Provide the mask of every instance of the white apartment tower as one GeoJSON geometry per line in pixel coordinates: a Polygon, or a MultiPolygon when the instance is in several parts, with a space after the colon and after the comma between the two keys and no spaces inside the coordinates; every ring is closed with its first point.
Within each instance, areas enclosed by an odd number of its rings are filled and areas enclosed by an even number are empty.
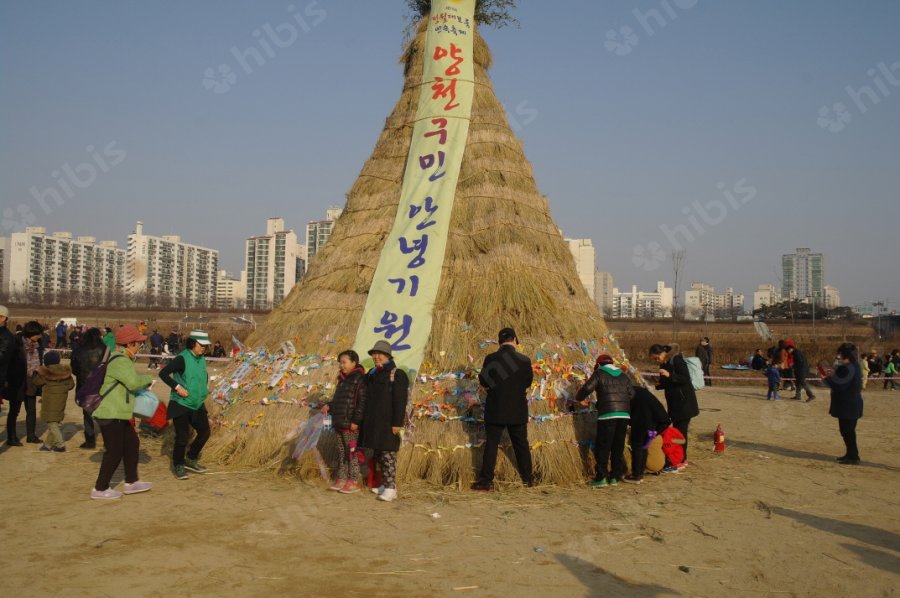
{"type": "Polygon", "coordinates": [[[245,245],[246,291],[246,302],[249,309],[267,310],[278,304],[288,295],[303,273],[298,267],[302,267],[303,252],[294,230],[285,230],[284,220],[280,218],[268,218],[266,235],[248,238],[245,245]]]}
{"type": "Polygon", "coordinates": [[[833,309],[841,307],[840,291],[835,287],[828,285],[824,285],[824,305],[826,309],[833,309]]]}
{"type": "Polygon", "coordinates": [[[611,273],[599,271],[595,273],[595,301],[601,313],[605,317],[612,317],[614,297],[614,281],[611,273]]]}
{"type": "Polygon", "coordinates": [[[639,291],[634,284],[630,292],[620,292],[617,288],[613,290],[612,317],[622,319],[633,319],[668,318],[672,317],[674,297],[674,292],[672,288],[666,287],[664,281],[658,281],[656,291],[647,292],[639,291]]]}
{"type": "Polygon", "coordinates": [[[709,319],[715,316],[716,300],[715,290],[712,286],[699,282],[694,282],[689,290],[685,291],[685,302],[684,306],[686,319],[709,319]]]}
{"type": "Polygon", "coordinates": [[[60,232],[48,236],[44,227],[28,227],[25,231],[0,240],[0,278],[2,291],[13,301],[52,304],[117,306],[124,303],[126,253],[113,241],[104,241],[98,245],[94,237],[73,237],[72,233],[60,232]]]}
{"type": "Polygon", "coordinates": [[[685,291],[685,318],[694,320],[735,319],[743,313],[744,301],[744,295],[735,293],[733,288],[727,288],[725,294],[717,294],[713,286],[700,282],[694,282],[689,290],[685,291]]]}
{"type": "Polygon", "coordinates": [[[596,271],[596,253],[591,239],[566,239],[574,259],[576,269],[583,286],[592,300],[596,301],[595,275],[596,271]]]}
{"type": "Polygon", "coordinates": [[[246,284],[247,280],[246,271],[242,271],[238,279],[229,276],[226,270],[221,270],[218,272],[216,292],[216,308],[225,310],[234,309],[244,309],[246,300],[246,284]]]}
{"type": "Polygon", "coordinates": [[[128,237],[127,260],[128,293],[130,302],[135,305],[156,306],[162,308],[174,307],[187,309],[196,308],[209,308],[216,305],[216,289],[218,274],[219,251],[182,242],[179,236],[164,236],[160,237],[144,235],[142,222],[138,222],[133,233],[128,237]]]}
{"type": "Polygon", "coordinates": [[[334,225],[343,212],[342,208],[331,206],[326,211],[326,219],[319,221],[311,221],[307,223],[306,252],[305,264],[307,271],[309,267],[309,262],[313,259],[315,255],[323,249],[327,243],[333,231],[334,225]]]}
{"type": "Polygon", "coordinates": [[[824,290],[824,256],[820,253],[812,253],[809,248],[798,248],[794,254],[787,254],[782,256],[783,288],[783,295],[785,299],[802,300],[814,298],[817,303],[823,303],[825,295],[824,290]]]}
{"type": "Polygon", "coordinates": [[[777,304],[781,301],[780,294],[774,285],[770,284],[759,284],[754,294],[754,300],[753,307],[754,311],[773,306],[777,304]]]}

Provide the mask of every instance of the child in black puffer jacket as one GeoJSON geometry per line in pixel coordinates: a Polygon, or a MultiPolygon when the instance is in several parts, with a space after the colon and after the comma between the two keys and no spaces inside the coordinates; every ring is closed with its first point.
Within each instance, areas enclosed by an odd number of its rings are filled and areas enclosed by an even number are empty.
{"type": "Polygon", "coordinates": [[[349,349],[338,356],[341,371],[338,378],[338,383],[332,400],[322,406],[322,412],[326,414],[331,413],[332,425],[338,437],[339,461],[337,479],[330,489],[345,494],[357,493],[361,490],[359,462],[356,450],[360,424],[362,424],[366,395],[365,370],[360,366],[358,353],[349,349]]]}

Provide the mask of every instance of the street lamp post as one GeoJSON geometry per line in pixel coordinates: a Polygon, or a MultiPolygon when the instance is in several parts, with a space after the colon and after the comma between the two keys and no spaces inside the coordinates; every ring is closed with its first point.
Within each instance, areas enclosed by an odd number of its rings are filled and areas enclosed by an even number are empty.
{"type": "Polygon", "coordinates": [[[874,309],[876,310],[877,324],[877,329],[878,341],[882,340],[881,319],[881,315],[884,304],[883,302],[873,302],[872,304],[874,309]]]}
{"type": "Polygon", "coordinates": [[[815,318],[816,298],[816,294],[813,290],[812,303],[812,335],[814,339],[816,335],[815,322],[815,318]]]}

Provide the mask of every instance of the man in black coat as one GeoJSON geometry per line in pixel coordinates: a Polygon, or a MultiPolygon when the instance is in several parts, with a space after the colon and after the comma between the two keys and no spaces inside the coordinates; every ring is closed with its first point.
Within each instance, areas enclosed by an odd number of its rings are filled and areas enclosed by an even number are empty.
{"type": "Polygon", "coordinates": [[[767,365],[765,357],[762,354],[762,349],[756,349],[755,354],[752,359],[751,364],[751,368],[756,371],[761,371],[765,370],[767,365]]]}
{"type": "Polygon", "coordinates": [[[516,350],[518,342],[516,332],[511,328],[505,328],[499,332],[500,349],[485,358],[479,378],[480,385],[487,389],[484,413],[486,436],[482,467],[478,482],[472,485],[473,490],[491,492],[494,488],[493,481],[499,443],[504,429],[508,432],[514,451],[519,472],[525,486],[532,486],[532,460],[527,436],[528,414],[528,404],[526,394],[533,381],[533,371],[530,359],[516,350]]]}
{"type": "Polygon", "coordinates": [[[710,371],[712,358],[712,350],[709,339],[708,337],[703,337],[700,342],[695,351],[695,356],[700,360],[705,381],[706,386],[711,386],[712,384],[710,371]]]}
{"type": "Polygon", "coordinates": [[[16,336],[7,328],[8,318],[8,309],[4,306],[0,306],[0,394],[0,400],[7,399],[7,381],[8,373],[13,357],[16,345],[16,336]]]}
{"type": "Polygon", "coordinates": [[[796,393],[794,397],[795,400],[801,400],[801,389],[805,389],[807,396],[807,402],[814,400],[815,396],[808,384],[807,380],[810,372],[808,360],[803,352],[797,349],[793,341],[789,340],[786,345],[789,354],[793,357],[795,384],[796,393]]]}
{"type": "Polygon", "coordinates": [[[23,350],[21,337],[13,334],[8,328],[8,311],[6,307],[0,305],[0,399],[10,401],[10,406],[7,421],[7,435],[6,444],[10,446],[23,446],[16,434],[16,421],[21,404],[24,399],[24,390],[27,373],[27,364],[23,350]]]}

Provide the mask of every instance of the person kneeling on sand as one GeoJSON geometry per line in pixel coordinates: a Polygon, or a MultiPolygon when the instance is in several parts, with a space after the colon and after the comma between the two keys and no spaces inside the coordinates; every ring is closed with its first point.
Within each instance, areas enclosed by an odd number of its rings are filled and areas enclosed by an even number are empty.
{"type": "Polygon", "coordinates": [[[339,464],[336,482],[328,489],[345,494],[360,492],[360,469],[357,450],[359,427],[363,420],[366,398],[365,370],[359,365],[359,356],[355,351],[347,350],[338,355],[340,370],[337,387],[331,401],[323,405],[321,409],[323,414],[332,413],[332,426],[338,437],[339,464]]]}
{"type": "Polygon", "coordinates": [[[372,489],[380,500],[388,502],[395,500],[398,495],[396,481],[397,454],[400,450],[402,429],[406,413],[409,387],[409,379],[406,373],[397,367],[393,360],[391,344],[386,341],[378,341],[368,354],[373,358],[375,366],[368,372],[366,379],[366,390],[367,396],[358,446],[374,450],[376,459],[381,469],[383,483],[382,487],[372,489]]]}
{"type": "Polygon", "coordinates": [[[134,326],[128,325],[119,328],[115,334],[116,350],[110,355],[100,393],[104,398],[93,414],[99,425],[105,448],[98,477],[91,493],[91,499],[119,499],[123,493],[110,488],[110,482],[120,463],[124,463],[125,482],[124,494],[134,494],[149,491],[152,487],[152,483],[140,481],[138,474],[138,466],[140,442],[133,425],[134,394],[152,385],[153,379],[148,375],[138,375],[135,370],[134,359],[146,337],[140,334],[134,326]]]}
{"type": "Polygon", "coordinates": [[[167,417],[172,420],[175,430],[175,441],[173,451],[172,472],[178,480],[188,479],[187,471],[204,474],[208,469],[199,463],[200,454],[210,435],[209,418],[204,404],[208,394],[208,386],[209,378],[204,354],[210,343],[207,332],[194,329],[186,342],[186,348],[160,371],[159,378],[172,389],[167,409],[167,417]],[[196,432],[196,436],[186,456],[187,445],[192,427],[196,432]]]}
{"type": "Polygon", "coordinates": [[[647,464],[648,450],[654,439],[668,428],[671,420],[661,402],[646,388],[639,386],[634,386],[634,395],[630,401],[631,424],[630,445],[631,443],[632,464],[631,473],[623,479],[624,482],[638,484],[642,483],[647,464]]]}
{"type": "Polygon", "coordinates": [[[69,391],[74,388],[74,382],[70,366],[61,364],[60,354],[55,351],[48,351],[44,356],[44,364],[38,367],[33,379],[34,386],[41,390],[41,418],[47,425],[48,431],[40,451],[66,452],[65,444],[60,425],[64,417],[69,391]]]}

